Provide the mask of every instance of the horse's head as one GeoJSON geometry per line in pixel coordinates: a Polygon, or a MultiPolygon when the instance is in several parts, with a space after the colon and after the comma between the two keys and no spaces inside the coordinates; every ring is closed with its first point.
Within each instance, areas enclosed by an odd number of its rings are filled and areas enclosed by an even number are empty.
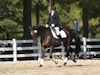
{"type": "Polygon", "coordinates": [[[31,34],[34,41],[36,41],[39,36],[39,33],[37,32],[39,32],[37,28],[37,27],[34,26],[32,29],[31,34]]]}
{"type": "Polygon", "coordinates": [[[37,40],[38,37],[41,36],[39,37],[43,36],[48,29],[46,27],[42,26],[33,26],[31,34],[34,41],[37,40]]]}

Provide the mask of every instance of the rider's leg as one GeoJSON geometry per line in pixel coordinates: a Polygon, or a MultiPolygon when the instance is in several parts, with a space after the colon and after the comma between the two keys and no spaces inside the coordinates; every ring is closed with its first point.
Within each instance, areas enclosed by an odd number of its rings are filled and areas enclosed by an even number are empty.
{"type": "Polygon", "coordinates": [[[61,34],[60,33],[59,27],[54,27],[55,30],[57,35],[61,34]]]}

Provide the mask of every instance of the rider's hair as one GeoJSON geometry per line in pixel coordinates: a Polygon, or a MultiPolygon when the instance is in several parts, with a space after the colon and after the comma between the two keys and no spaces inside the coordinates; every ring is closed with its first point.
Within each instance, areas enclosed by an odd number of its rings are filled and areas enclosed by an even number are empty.
{"type": "Polygon", "coordinates": [[[56,6],[54,4],[51,8],[52,10],[56,10],[56,6]]]}

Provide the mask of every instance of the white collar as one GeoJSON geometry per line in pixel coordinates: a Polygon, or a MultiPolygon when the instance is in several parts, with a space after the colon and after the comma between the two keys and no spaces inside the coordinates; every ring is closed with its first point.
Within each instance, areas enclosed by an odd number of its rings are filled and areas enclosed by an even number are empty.
{"type": "Polygon", "coordinates": [[[51,10],[51,16],[53,16],[55,12],[54,10],[51,10]]]}

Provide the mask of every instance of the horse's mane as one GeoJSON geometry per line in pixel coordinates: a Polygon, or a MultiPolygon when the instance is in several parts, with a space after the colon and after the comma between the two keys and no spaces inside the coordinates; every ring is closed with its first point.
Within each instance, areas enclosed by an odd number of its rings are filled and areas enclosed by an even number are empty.
{"type": "Polygon", "coordinates": [[[49,29],[44,26],[40,25],[36,26],[35,28],[42,31],[47,31],[49,29]]]}
{"type": "Polygon", "coordinates": [[[42,31],[46,30],[46,27],[44,26],[39,25],[35,27],[39,29],[40,30],[44,30],[42,31]]]}
{"type": "Polygon", "coordinates": [[[44,27],[46,26],[39,25],[37,26],[32,27],[37,30],[39,34],[43,35],[41,34],[45,35],[43,34],[50,30],[50,28],[48,28],[44,27]]]}

